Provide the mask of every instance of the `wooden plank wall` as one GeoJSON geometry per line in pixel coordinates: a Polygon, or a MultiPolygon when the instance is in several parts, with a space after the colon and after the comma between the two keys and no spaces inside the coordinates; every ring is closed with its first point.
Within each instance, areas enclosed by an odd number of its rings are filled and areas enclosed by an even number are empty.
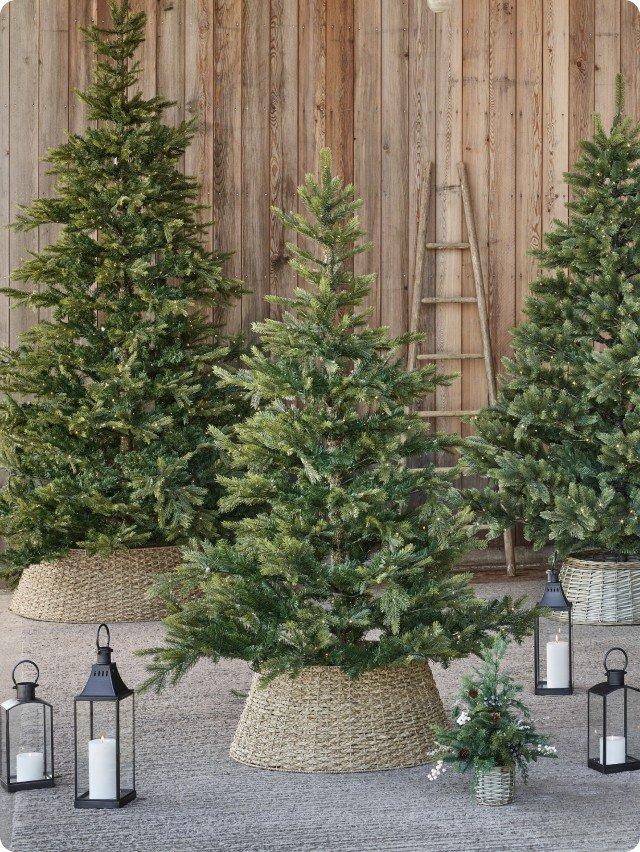
{"type": "MultiPolygon", "coordinates": [[[[575,156],[580,138],[589,134],[594,108],[608,121],[614,106],[614,74],[621,69],[627,80],[629,111],[640,117],[640,17],[630,0],[457,0],[450,14],[433,15],[425,0],[131,0],[135,8],[148,11],[147,40],[140,53],[144,94],[160,93],[175,100],[166,121],[197,114],[201,125],[183,165],[201,181],[201,200],[214,222],[206,239],[235,253],[228,272],[244,278],[250,291],[226,318],[230,329],[250,331],[252,322],[270,313],[264,294],[290,292],[295,280],[286,265],[285,234],[270,209],[272,203],[290,209],[297,205],[296,189],[324,144],[333,148],[336,167],[355,182],[364,202],[362,220],[375,246],[355,262],[356,270],[379,273],[369,301],[373,321],[401,333],[407,326],[417,227],[418,191],[426,161],[434,161],[435,187],[429,212],[427,239],[457,241],[466,236],[459,197],[451,188],[458,182],[456,164],[463,158],[468,164],[491,316],[491,333],[498,358],[509,351],[511,327],[518,321],[536,266],[527,253],[554,219],[566,217],[567,192],[561,177],[575,156]]],[[[14,0],[0,13],[0,225],[9,222],[20,204],[51,191],[51,180],[38,160],[48,148],[86,125],[85,109],[72,93],[91,79],[91,57],[76,27],[107,18],[107,0],[14,0]]],[[[479,333],[473,305],[439,305],[420,316],[429,351],[479,352],[479,333]]],[[[473,283],[470,259],[459,252],[427,256],[423,285],[426,294],[472,295],[473,283]]],[[[470,360],[445,364],[461,374],[435,401],[442,408],[471,410],[485,402],[483,363],[470,360]]],[[[3,282],[27,251],[43,246],[56,232],[45,228],[29,236],[0,232],[0,276],[3,282]]],[[[0,299],[0,342],[14,344],[35,318],[0,299]]],[[[461,429],[458,419],[447,418],[443,428],[461,429]]]]}

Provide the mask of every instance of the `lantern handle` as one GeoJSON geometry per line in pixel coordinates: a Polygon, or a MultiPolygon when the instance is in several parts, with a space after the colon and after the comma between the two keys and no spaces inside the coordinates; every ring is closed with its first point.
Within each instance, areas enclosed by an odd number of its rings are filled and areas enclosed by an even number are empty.
{"type": "Polygon", "coordinates": [[[96,646],[99,651],[103,648],[109,648],[110,644],[110,633],[108,625],[105,622],[99,625],[97,632],[96,646]],[[107,642],[106,646],[100,646],[100,633],[103,628],[106,630],[107,638],[107,642]]]}
{"type": "Polygon", "coordinates": [[[628,663],[628,657],[626,651],[622,648],[617,646],[608,650],[605,655],[604,662],[604,667],[606,672],[609,672],[610,670],[607,665],[607,660],[610,654],[616,651],[620,652],[624,657],[624,671],[626,671],[628,663]]]}
{"type": "Polygon", "coordinates": [[[16,664],[13,669],[12,674],[12,678],[15,688],[18,685],[16,680],[15,673],[19,666],[24,664],[28,664],[34,667],[36,671],[36,676],[35,681],[33,681],[34,686],[38,685],[39,677],[39,669],[36,663],[29,659],[23,659],[16,664]]]}

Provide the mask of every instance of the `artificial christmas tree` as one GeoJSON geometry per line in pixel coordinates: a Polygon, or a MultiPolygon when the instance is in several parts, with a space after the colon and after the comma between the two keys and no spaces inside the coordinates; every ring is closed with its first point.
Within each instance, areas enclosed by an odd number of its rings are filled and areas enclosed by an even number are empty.
{"type": "Polygon", "coordinates": [[[453,563],[471,545],[472,520],[453,485],[430,464],[413,470],[404,463],[408,456],[426,457],[453,445],[452,437],[434,435],[410,407],[447,379],[436,375],[433,365],[407,373],[399,360],[401,348],[415,336],[390,339],[385,328],[370,329],[359,305],[369,292],[373,276],[352,274],[349,261],[368,247],[362,244],[352,187],[332,175],[329,152],[322,153],[319,178],[308,175],[299,195],[310,215],[280,214],[284,224],[305,240],[305,247],[290,244],[291,266],[308,285],[289,298],[269,297],[283,312],[282,321],[270,319],[255,326],[264,348],[244,357],[245,368],[234,374],[217,368],[225,385],[250,397],[255,411],[246,421],[218,439],[233,473],[221,479],[227,493],[220,503],[228,511],[242,506],[245,516],[230,524],[236,540],[191,550],[184,566],[169,579],[164,593],[173,610],[167,620],[167,646],[152,650],[151,680],[158,688],[179,677],[202,656],[246,659],[258,673],[231,752],[240,761],[281,769],[316,770],[376,769],[425,762],[431,749],[430,721],[441,720],[442,708],[427,661],[446,662],[478,651],[493,630],[507,630],[522,638],[531,618],[508,598],[487,602],[476,599],[465,576],[452,574],[453,563]]]}
{"type": "Polygon", "coordinates": [[[46,157],[57,180],[55,198],[37,200],[18,217],[15,228],[26,231],[52,222],[63,226],[57,240],[21,265],[12,278],[31,287],[7,289],[14,303],[51,314],[24,334],[16,351],[4,351],[0,384],[0,464],[9,474],[0,495],[0,533],[6,543],[4,562],[10,572],[64,554],[65,560],[26,569],[13,608],[32,617],[53,617],[93,620],[135,617],[135,599],[149,616],[141,598],[149,574],[177,563],[180,554],[175,547],[194,535],[213,538],[218,530],[216,449],[207,427],[223,427],[239,416],[233,392],[219,390],[211,366],[230,357],[229,346],[208,316],[240,292],[240,285],[222,274],[223,254],[204,249],[205,226],[198,222],[197,183],[179,172],[178,164],[194,133],[193,121],[169,128],[160,121],[168,103],[159,96],[145,101],[135,89],[140,70],[133,53],[143,40],[145,14],[131,14],[127,0],[111,0],[112,29],[87,29],[97,60],[94,83],[80,97],[88,106],[88,120],[98,123],[81,135],[74,135],[46,157]],[[58,595],[57,604],[47,607],[48,593],[58,595]],[[134,594],[133,612],[121,599],[134,594]],[[75,572],[80,588],[71,585],[67,575],[75,572]]]}
{"type": "Polygon", "coordinates": [[[590,559],[566,562],[562,574],[568,599],[572,601],[574,621],[620,622],[640,620],[640,564],[626,560],[640,550],[640,222],[637,211],[640,192],[640,148],[638,124],[623,116],[623,86],[618,77],[616,114],[609,134],[596,118],[593,140],[582,143],[582,152],[567,180],[572,192],[568,223],[557,221],[545,238],[544,247],[534,253],[543,269],[525,306],[526,321],[515,330],[513,358],[505,360],[506,372],[496,404],[480,413],[466,458],[473,470],[490,478],[500,489],[489,488],[473,498],[492,523],[496,532],[517,520],[523,520],[525,535],[539,548],[552,541],[558,558],[585,552],[590,559]],[[590,551],[604,553],[593,563],[590,551]]]}

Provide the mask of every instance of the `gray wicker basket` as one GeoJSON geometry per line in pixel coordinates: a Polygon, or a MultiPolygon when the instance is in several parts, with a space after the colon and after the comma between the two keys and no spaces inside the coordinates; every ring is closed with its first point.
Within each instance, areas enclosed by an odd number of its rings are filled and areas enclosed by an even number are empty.
{"type": "Polygon", "coordinates": [[[355,680],[350,679],[340,668],[332,666],[306,667],[296,678],[282,674],[263,686],[255,677],[230,750],[231,757],[238,762],[266,769],[305,772],[338,772],[371,771],[414,766],[432,762],[435,745],[432,724],[445,724],[445,713],[429,666],[425,663],[382,667],[365,673],[355,680]]]}
{"type": "Polygon", "coordinates": [[[509,804],[513,801],[515,790],[515,767],[497,767],[487,771],[475,771],[473,779],[473,790],[475,799],[478,804],[495,807],[509,804]]]}
{"type": "Polygon", "coordinates": [[[619,561],[614,557],[589,555],[566,558],[560,571],[560,577],[566,596],[572,604],[572,620],[574,624],[590,624],[608,626],[640,624],[640,561],[637,557],[624,561],[619,561]]]}

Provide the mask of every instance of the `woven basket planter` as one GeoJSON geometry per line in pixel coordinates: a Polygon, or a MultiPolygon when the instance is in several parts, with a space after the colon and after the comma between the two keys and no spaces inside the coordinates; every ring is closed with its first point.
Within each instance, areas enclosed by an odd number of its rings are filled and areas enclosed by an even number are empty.
{"type": "Polygon", "coordinates": [[[495,807],[509,804],[513,801],[515,789],[515,767],[497,767],[488,771],[478,771],[474,773],[473,784],[473,790],[475,799],[478,804],[495,807]]]}
{"type": "Polygon", "coordinates": [[[560,571],[560,577],[566,596],[572,603],[572,619],[574,624],[625,625],[640,624],[640,563],[637,559],[621,562],[601,556],[570,557],[565,560],[560,571]]]}
{"type": "Polygon", "coordinates": [[[24,570],[12,599],[11,611],[28,619],[74,623],[84,623],[157,620],[165,615],[164,607],[161,601],[148,599],[148,590],[158,574],[172,570],[181,562],[180,550],[175,547],[158,547],[117,551],[106,557],[90,556],[83,550],[72,550],[64,558],[29,566],[24,570]]]}
{"type": "Polygon", "coordinates": [[[383,667],[366,673],[356,680],[349,679],[339,667],[317,666],[305,668],[297,677],[279,676],[265,686],[255,677],[230,750],[231,757],[241,763],[272,770],[308,772],[336,772],[372,771],[420,765],[433,760],[432,752],[435,746],[430,726],[435,723],[444,724],[446,716],[429,665],[416,663],[406,666],[383,667]]]}

